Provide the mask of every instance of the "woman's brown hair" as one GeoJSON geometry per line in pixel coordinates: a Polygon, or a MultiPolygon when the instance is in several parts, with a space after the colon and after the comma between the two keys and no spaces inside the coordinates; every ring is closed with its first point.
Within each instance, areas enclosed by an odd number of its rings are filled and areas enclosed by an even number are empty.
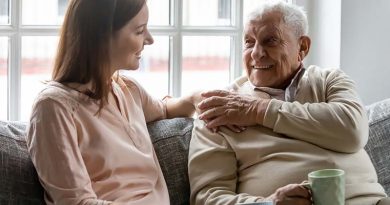
{"type": "Polygon", "coordinates": [[[79,83],[81,84],[92,83],[92,90],[86,93],[90,97],[100,101],[99,112],[107,102],[108,94],[110,90],[112,70],[110,67],[109,49],[112,35],[119,30],[141,10],[146,0],[71,0],[66,13],[62,28],[52,76],[52,80],[62,83],[79,83]]]}

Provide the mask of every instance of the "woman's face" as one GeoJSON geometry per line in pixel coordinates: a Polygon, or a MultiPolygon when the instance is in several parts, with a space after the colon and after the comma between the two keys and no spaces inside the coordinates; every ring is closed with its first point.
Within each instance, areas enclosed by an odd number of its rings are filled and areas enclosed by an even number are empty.
{"type": "Polygon", "coordinates": [[[141,54],[144,48],[144,45],[149,45],[153,43],[153,39],[149,32],[147,28],[148,18],[148,8],[146,4],[145,4],[138,14],[133,18],[124,26],[119,30],[114,33],[111,40],[110,50],[111,68],[115,71],[121,69],[136,70],[139,66],[139,61],[141,58],[141,54]]]}
{"type": "Polygon", "coordinates": [[[260,19],[252,21],[246,26],[244,37],[244,41],[243,60],[248,77],[252,84],[258,87],[268,87],[284,89],[288,84],[296,72],[299,67],[300,62],[299,58],[300,48],[300,40],[296,37],[294,32],[282,21],[281,14],[273,12],[275,13],[266,14],[260,19]]]}

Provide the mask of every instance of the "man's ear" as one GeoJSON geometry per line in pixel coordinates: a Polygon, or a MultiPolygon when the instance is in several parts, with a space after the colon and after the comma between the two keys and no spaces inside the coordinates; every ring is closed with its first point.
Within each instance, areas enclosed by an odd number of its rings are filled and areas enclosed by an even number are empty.
{"type": "Polygon", "coordinates": [[[311,39],[307,36],[301,36],[299,40],[300,45],[300,49],[299,54],[302,61],[305,57],[306,57],[309,52],[311,43],[311,39]]]}

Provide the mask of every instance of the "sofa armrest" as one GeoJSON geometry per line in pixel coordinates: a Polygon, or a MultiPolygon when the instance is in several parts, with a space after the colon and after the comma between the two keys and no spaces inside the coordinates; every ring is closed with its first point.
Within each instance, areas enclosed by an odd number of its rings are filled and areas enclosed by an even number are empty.
{"type": "Polygon", "coordinates": [[[387,194],[390,195],[390,98],[385,100],[375,103],[366,107],[367,111],[368,118],[369,124],[369,139],[365,149],[369,155],[373,163],[375,168],[378,175],[378,179],[379,183],[383,185],[387,194]]]}

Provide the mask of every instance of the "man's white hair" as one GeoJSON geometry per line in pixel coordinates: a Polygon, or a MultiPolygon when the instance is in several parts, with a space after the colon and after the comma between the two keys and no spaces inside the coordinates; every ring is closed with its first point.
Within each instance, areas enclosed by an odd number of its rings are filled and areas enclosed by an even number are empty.
{"type": "Polygon", "coordinates": [[[287,3],[283,1],[265,1],[262,5],[251,12],[248,16],[248,21],[245,23],[248,24],[252,21],[261,18],[265,14],[272,12],[278,12],[282,14],[282,17],[287,26],[294,30],[297,37],[300,37],[308,34],[308,24],[306,12],[300,7],[294,4],[287,3]]]}

